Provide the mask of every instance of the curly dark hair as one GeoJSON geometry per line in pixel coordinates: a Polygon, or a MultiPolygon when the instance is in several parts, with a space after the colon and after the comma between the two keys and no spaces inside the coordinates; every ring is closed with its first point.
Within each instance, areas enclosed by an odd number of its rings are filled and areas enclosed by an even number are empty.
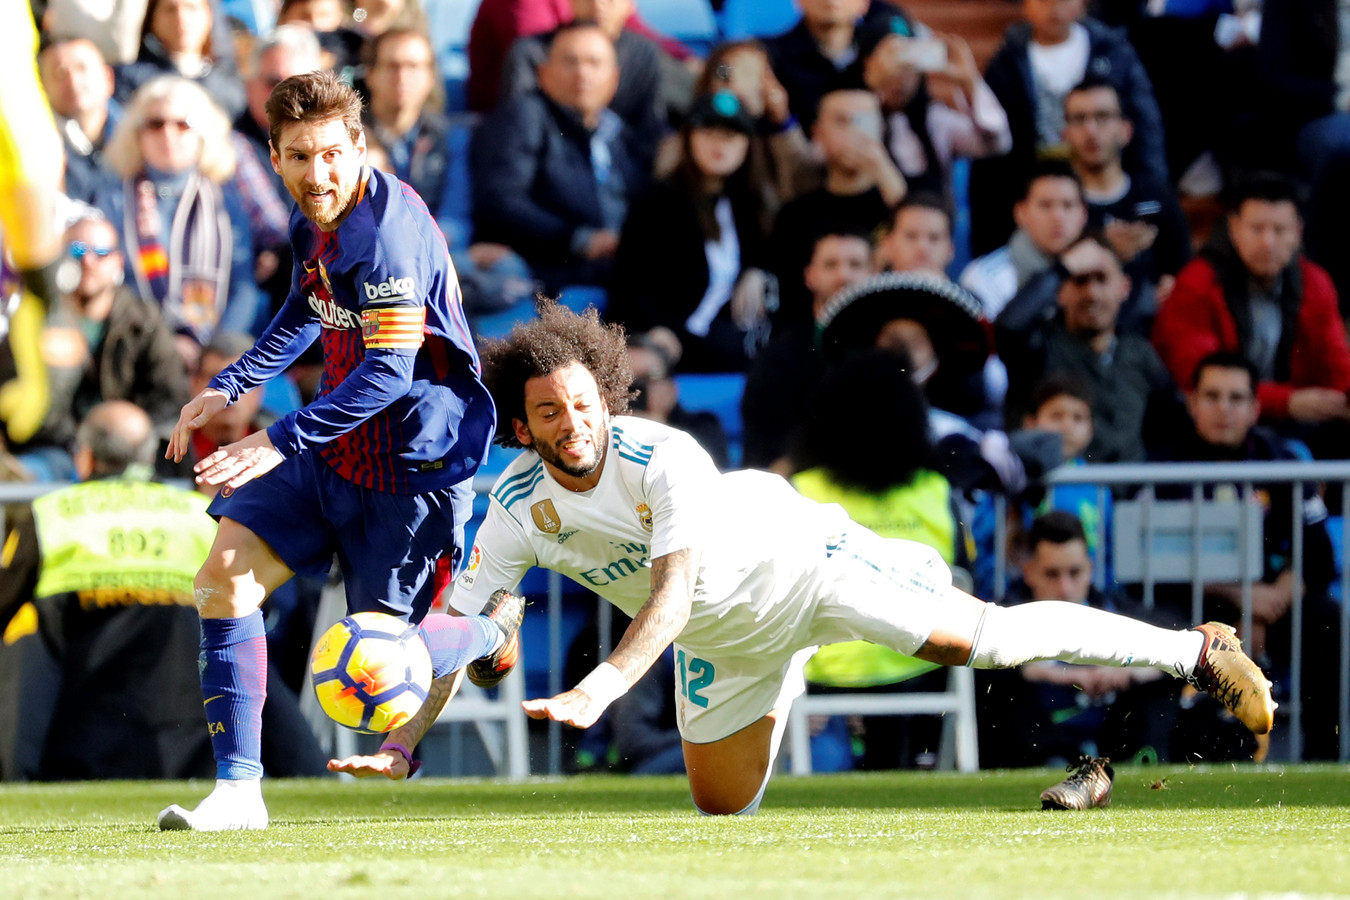
{"type": "Polygon", "coordinates": [[[598,311],[592,307],[579,315],[551,300],[541,300],[537,319],[515,326],[505,339],[485,340],[482,347],[483,379],[495,402],[498,412],[496,443],[504,447],[517,448],[523,446],[515,436],[513,420],[527,421],[524,400],[525,383],[531,378],[546,376],[577,361],[591,372],[611,415],[625,414],[637,392],[630,389],[633,379],[627,360],[626,336],[622,325],[601,323],[598,311]]]}
{"type": "Polygon", "coordinates": [[[921,469],[937,469],[937,459],[928,431],[928,409],[921,387],[912,380],[912,363],[902,350],[869,350],[846,358],[828,372],[811,401],[797,437],[793,461],[798,470],[823,466],[834,480],[848,487],[877,494],[911,483],[921,469]],[[855,438],[857,429],[866,425],[869,437],[865,444],[855,438]]]}

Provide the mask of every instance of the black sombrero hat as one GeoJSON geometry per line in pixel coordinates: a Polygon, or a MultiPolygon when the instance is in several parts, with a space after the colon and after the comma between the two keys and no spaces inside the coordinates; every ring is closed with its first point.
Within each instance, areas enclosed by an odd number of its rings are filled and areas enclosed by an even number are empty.
{"type": "Polygon", "coordinates": [[[898,318],[912,319],[926,326],[939,359],[948,370],[973,371],[981,369],[991,351],[991,343],[979,300],[954,282],[932,274],[913,272],[897,273],[891,272],[873,276],[843,289],[829,300],[816,318],[816,343],[827,359],[835,361],[853,352],[872,348],[881,329],[887,322],[898,318]]]}

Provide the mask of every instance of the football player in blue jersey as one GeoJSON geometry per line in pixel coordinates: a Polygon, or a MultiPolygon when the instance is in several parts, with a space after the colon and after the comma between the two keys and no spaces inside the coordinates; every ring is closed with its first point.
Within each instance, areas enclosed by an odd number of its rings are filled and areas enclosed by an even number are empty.
{"type": "MultiPolygon", "coordinates": [[[[251,350],[216,376],[182,411],[166,454],[178,462],[188,451],[191,434],[245,392],[277,375],[316,339],[322,342],[324,371],[315,400],[272,425],[202,459],[194,466],[197,482],[222,487],[208,510],[220,521],[214,544],[194,583],[202,627],[202,688],[219,779],[213,792],[192,811],[173,805],[159,815],[160,828],[215,831],[265,828],[269,817],[261,793],[261,709],[265,696],[267,656],[261,603],[295,573],[326,574],[335,552],[344,575],[349,610],[389,613],[422,626],[437,676],[429,709],[439,710],[465,666],[478,684],[499,681],[515,659],[522,602],[506,593],[476,617],[426,616],[435,596],[450,582],[463,557],[463,528],[471,512],[471,479],[486,454],[496,424],[493,404],[479,377],[479,362],[461,308],[459,286],[442,234],[415,192],[394,177],[367,167],[359,95],[328,72],[313,72],[281,81],[267,102],[272,162],[296,202],[290,225],[295,262],[292,288],[285,304],[251,350]]],[[[412,761],[398,729],[382,747],[409,771],[412,761]]],[[[425,729],[417,717],[404,728],[425,729]]]]}

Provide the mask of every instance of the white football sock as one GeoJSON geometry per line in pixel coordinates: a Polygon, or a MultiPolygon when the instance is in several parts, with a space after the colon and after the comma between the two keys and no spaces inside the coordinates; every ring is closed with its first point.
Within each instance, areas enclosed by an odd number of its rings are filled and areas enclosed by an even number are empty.
{"type": "Polygon", "coordinates": [[[174,804],[159,813],[158,824],[162,830],[220,831],[231,830],[257,830],[266,828],[269,823],[269,816],[262,796],[260,779],[223,780],[218,779],[214,790],[191,812],[174,804]]]}
{"type": "Polygon", "coordinates": [[[1039,660],[1059,660],[1065,662],[1113,666],[1154,667],[1180,678],[1191,676],[1205,639],[1198,631],[1164,629],[1124,616],[1082,605],[1056,601],[1034,601],[1009,608],[987,603],[974,639],[970,666],[976,668],[1008,668],[1039,660]]]}

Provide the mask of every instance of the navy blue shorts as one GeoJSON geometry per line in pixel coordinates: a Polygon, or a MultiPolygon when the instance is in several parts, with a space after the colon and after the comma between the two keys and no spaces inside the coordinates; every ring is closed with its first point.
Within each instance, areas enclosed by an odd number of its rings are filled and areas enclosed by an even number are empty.
{"type": "Polygon", "coordinates": [[[447,489],[418,494],[394,494],[367,489],[342,478],[314,452],[303,452],[286,459],[278,467],[232,491],[222,490],[207,509],[215,518],[227,517],[247,527],[270,546],[294,573],[318,576],[327,575],[335,552],[344,577],[349,612],[375,611],[387,613],[415,623],[422,621],[438,593],[451,583],[464,557],[464,526],[472,513],[473,492],[470,479],[447,489]]]}

